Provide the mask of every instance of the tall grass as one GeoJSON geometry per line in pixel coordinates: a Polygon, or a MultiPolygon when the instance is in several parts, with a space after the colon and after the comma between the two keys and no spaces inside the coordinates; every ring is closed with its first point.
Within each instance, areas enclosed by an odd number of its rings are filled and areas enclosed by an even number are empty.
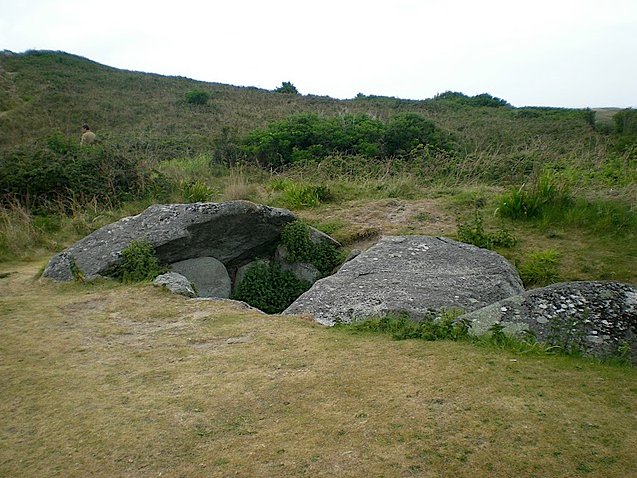
{"type": "Polygon", "coordinates": [[[9,206],[4,206],[0,205],[0,260],[5,260],[23,257],[26,250],[31,250],[38,246],[44,245],[46,235],[40,230],[34,226],[33,219],[29,212],[23,207],[18,204],[13,204],[9,206]]]}

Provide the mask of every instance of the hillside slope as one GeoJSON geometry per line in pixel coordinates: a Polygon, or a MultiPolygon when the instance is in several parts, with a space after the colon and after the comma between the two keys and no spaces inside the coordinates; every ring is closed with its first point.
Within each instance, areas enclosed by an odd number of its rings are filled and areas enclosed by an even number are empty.
{"type": "Polygon", "coordinates": [[[213,140],[224,134],[242,135],[271,121],[302,112],[313,112],[321,115],[364,114],[383,120],[403,111],[417,112],[457,135],[462,141],[467,152],[499,150],[522,152],[540,143],[548,149],[555,147],[565,153],[581,150],[582,146],[594,148],[604,140],[591,129],[590,112],[582,110],[467,106],[453,97],[418,101],[360,95],[351,101],[308,95],[285,94],[254,88],[201,82],[181,77],[172,77],[115,69],[81,57],[61,52],[34,51],[21,54],[0,53],[0,148],[36,141],[57,130],[68,136],[78,136],[81,123],[88,122],[101,137],[135,139],[150,142],[174,142],[188,145],[187,151],[208,149],[213,140]],[[206,91],[212,96],[210,102],[202,107],[185,102],[185,94],[194,89],[206,91]]]}

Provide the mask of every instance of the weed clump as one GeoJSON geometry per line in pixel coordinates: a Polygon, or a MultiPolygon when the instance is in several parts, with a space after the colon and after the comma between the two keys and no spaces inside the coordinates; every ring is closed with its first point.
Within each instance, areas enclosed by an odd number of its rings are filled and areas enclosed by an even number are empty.
{"type": "Polygon", "coordinates": [[[152,245],[146,240],[133,240],[128,247],[122,250],[122,261],[115,269],[111,275],[125,283],[129,283],[149,281],[168,270],[164,267],[160,266],[152,245]]]}
{"type": "Polygon", "coordinates": [[[286,178],[281,179],[275,179],[271,181],[271,190],[281,192],[283,201],[285,206],[296,209],[311,208],[333,201],[334,197],[329,187],[322,185],[308,184],[298,183],[286,178]]]}
{"type": "Polygon", "coordinates": [[[479,212],[476,211],[473,221],[459,224],[457,228],[457,236],[460,241],[478,246],[482,248],[493,249],[497,247],[506,248],[512,248],[517,244],[518,240],[515,236],[505,229],[500,229],[494,232],[485,231],[483,223],[483,219],[479,212]]]}
{"type": "Polygon", "coordinates": [[[194,181],[182,181],[181,186],[182,192],[184,197],[188,203],[205,202],[211,201],[220,194],[213,188],[209,186],[204,182],[200,180],[196,180],[194,181]]]}
{"type": "Polygon", "coordinates": [[[554,173],[548,172],[544,172],[529,189],[524,185],[504,195],[500,199],[500,204],[497,210],[502,217],[507,217],[513,219],[530,219],[556,215],[562,213],[573,205],[573,200],[566,184],[559,182],[554,173]]]}
{"type": "Polygon", "coordinates": [[[346,326],[355,331],[362,331],[389,334],[396,340],[415,339],[421,339],[429,341],[442,340],[458,340],[468,337],[469,323],[457,320],[462,311],[452,309],[448,311],[442,311],[438,314],[431,314],[419,321],[412,320],[406,314],[391,314],[381,317],[358,321],[352,323],[346,326]]]}
{"type": "Polygon", "coordinates": [[[560,255],[554,250],[547,250],[543,251],[537,251],[530,254],[527,260],[518,267],[519,272],[523,282],[526,287],[535,286],[540,287],[559,282],[559,275],[560,255]]]}

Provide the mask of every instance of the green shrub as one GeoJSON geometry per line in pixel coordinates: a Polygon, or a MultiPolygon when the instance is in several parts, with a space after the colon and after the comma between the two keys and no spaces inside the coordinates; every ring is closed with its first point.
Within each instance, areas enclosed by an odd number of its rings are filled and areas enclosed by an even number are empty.
{"type": "Polygon", "coordinates": [[[290,82],[286,82],[284,81],[281,86],[275,89],[274,91],[278,93],[291,94],[299,94],[299,93],[296,87],[290,82]]]}
{"type": "Polygon", "coordinates": [[[482,217],[476,210],[475,216],[472,222],[464,223],[459,224],[457,228],[457,236],[460,241],[478,246],[482,248],[493,249],[497,247],[506,248],[512,248],[518,243],[517,238],[509,232],[503,229],[493,232],[485,232],[482,217]]]}
{"type": "Polygon", "coordinates": [[[207,104],[210,98],[210,94],[208,92],[201,90],[191,90],[186,93],[185,96],[187,103],[197,105],[203,105],[207,104]]]}
{"type": "Polygon", "coordinates": [[[265,129],[255,130],[248,134],[243,141],[242,152],[246,157],[255,159],[259,164],[274,167],[319,160],[335,154],[359,155],[365,158],[375,158],[407,153],[421,144],[429,144],[437,148],[450,148],[451,141],[449,135],[443,132],[430,121],[415,113],[406,113],[397,115],[387,124],[364,115],[348,115],[324,118],[312,113],[295,115],[286,119],[270,123],[265,129]]]}
{"type": "Polygon", "coordinates": [[[389,121],[384,134],[384,143],[386,155],[391,156],[399,154],[406,154],[419,145],[433,144],[435,146],[442,140],[436,136],[439,130],[433,122],[416,113],[407,112],[399,114],[395,116],[389,121]]]}
{"type": "Polygon", "coordinates": [[[287,260],[290,262],[303,262],[313,264],[323,277],[329,275],[344,259],[343,252],[336,248],[333,244],[325,242],[314,243],[311,239],[309,226],[300,221],[294,221],[284,226],[281,235],[281,243],[287,248],[287,260]]]}
{"type": "Polygon", "coordinates": [[[487,93],[479,94],[471,97],[460,92],[449,91],[436,95],[432,100],[446,102],[458,105],[480,107],[478,106],[487,107],[511,107],[511,105],[505,100],[493,96],[487,93]]]}
{"type": "Polygon", "coordinates": [[[637,110],[629,108],[616,112],[613,118],[616,136],[614,140],[614,149],[618,152],[622,153],[637,148],[637,110]]]}
{"type": "Polygon", "coordinates": [[[631,109],[633,108],[629,108],[617,112],[613,117],[613,119],[615,126],[615,131],[620,135],[628,135],[637,136],[637,110],[631,109]]]}
{"type": "Polygon", "coordinates": [[[518,270],[525,286],[527,287],[536,286],[540,287],[549,285],[558,282],[560,278],[559,274],[560,256],[555,250],[546,250],[544,251],[538,251],[531,253],[528,257],[518,268],[518,270]]]}
{"type": "Polygon", "coordinates": [[[133,240],[128,247],[122,250],[122,259],[120,263],[110,275],[126,283],[150,281],[167,270],[166,268],[160,266],[156,257],[153,246],[146,240],[133,240]]]}
{"type": "Polygon", "coordinates": [[[297,279],[291,272],[282,271],[278,264],[265,262],[258,262],[248,270],[233,295],[233,299],[243,301],[267,313],[279,313],[283,311],[303,293],[310,288],[311,283],[297,279]]]}
{"type": "Polygon", "coordinates": [[[70,210],[72,206],[97,202],[111,207],[118,206],[127,200],[143,198],[151,192],[157,193],[167,188],[163,177],[146,166],[142,158],[124,151],[114,145],[94,145],[89,148],[72,148],[58,136],[50,137],[47,145],[24,146],[9,150],[0,151],[0,182],[1,202],[5,204],[13,200],[37,213],[62,209],[70,210]]]}

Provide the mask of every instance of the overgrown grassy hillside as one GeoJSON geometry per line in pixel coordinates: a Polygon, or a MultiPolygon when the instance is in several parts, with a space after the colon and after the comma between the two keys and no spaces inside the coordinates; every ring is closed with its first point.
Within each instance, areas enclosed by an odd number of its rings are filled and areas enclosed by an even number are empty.
{"type": "Polygon", "coordinates": [[[475,97],[449,92],[424,102],[360,95],[348,101],[207,83],[114,69],[62,52],[31,52],[0,55],[0,186],[2,190],[0,258],[25,257],[43,249],[50,252],[120,216],[135,213],[152,202],[183,202],[246,199],[291,209],[351,245],[391,232],[445,234],[483,245],[489,234],[513,233],[518,240],[499,250],[521,267],[528,264],[530,286],[565,279],[615,279],[636,283],[637,130],[634,111],[605,110],[597,122],[594,111],[547,108],[512,108],[504,101],[484,94],[475,97]],[[99,136],[97,146],[79,149],[79,125],[88,121],[99,136]],[[365,222],[347,212],[352,208],[371,219],[377,201],[395,201],[395,207],[381,206],[388,214],[365,222]],[[418,210],[415,201],[426,201],[437,214],[418,210]],[[205,96],[204,105],[188,102],[192,92],[205,96]],[[446,217],[441,226],[435,218],[446,217]]]}
{"type": "Polygon", "coordinates": [[[78,136],[81,123],[89,122],[98,134],[113,138],[128,137],[150,141],[174,140],[181,144],[191,142],[193,147],[204,147],[207,141],[219,136],[225,127],[241,135],[270,122],[299,112],[312,112],[322,115],[331,115],[363,113],[384,121],[399,112],[412,111],[432,119],[442,127],[459,134],[470,151],[482,151],[491,148],[523,153],[540,142],[546,148],[557,145],[561,155],[596,147],[601,139],[592,132],[590,118],[587,111],[550,109],[467,106],[453,97],[424,101],[415,101],[359,95],[356,99],[342,101],[310,95],[283,94],[252,88],[242,88],[218,84],[197,82],[189,79],[117,70],[74,55],[56,52],[32,52],[24,54],[3,54],[0,58],[2,93],[0,100],[0,146],[4,147],[39,139],[57,130],[71,136],[78,136]],[[188,104],[185,98],[186,92],[197,89],[208,92],[212,98],[206,106],[188,104]]]}

